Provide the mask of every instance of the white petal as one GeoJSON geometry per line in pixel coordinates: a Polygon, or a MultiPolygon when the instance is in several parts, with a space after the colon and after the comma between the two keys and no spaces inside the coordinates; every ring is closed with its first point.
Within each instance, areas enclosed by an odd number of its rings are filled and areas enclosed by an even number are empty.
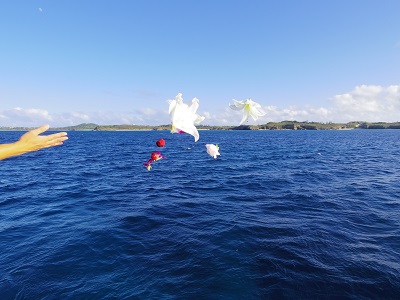
{"type": "Polygon", "coordinates": [[[183,102],[182,93],[178,93],[178,94],[175,98],[175,99],[178,103],[182,103],[183,102]]]}
{"type": "Polygon", "coordinates": [[[241,122],[240,121],[239,125],[243,125],[241,124],[248,119],[250,112],[250,110],[246,107],[245,107],[243,112],[243,116],[241,122]]]}
{"type": "Polygon", "coordinates": [[[175,108],[176,106],[176,101],[174,100],[167,100],[167,102],[169,105],[169,113],[171,116],[171,111],[172,113],[175,108]]]}
{"type": "Polygon", "coordinates": [[[254,112],[255,113],[259,116],[264,116],[266,114],[262,108],[262,107],[259,103],[252,101],[251,100],[252,104],[251,102],[251,107],[254,112]]]}
{"type": "Polygon", "coordinates": [[[197,129],[193,124],[189,123],[181,123],[183,124],[179,124],[178,128],[187,133],[193,136],[195,140],[195,142],[197,142],[199,138],[199,134],[197,129]]]}
{"type": "Polygon", "coordinates": [[[172,127],[171,133],[179,132],[177,129],[181,130],[185,132],[194,136],[196,142],[199,138],[199,134],[196,127],[195,128],[194,123],[199,123],[204,120],[204,117],[198,115],[196,112],[199,106],[199,101],[196,97],[192,100],[192,104],[189,106],[183,102],[182,94],[180,92],[175,98],[175,100],[171,100],[167,101],[170,105],[169,110],[171,119],[172,127]]]}
{"type": "Polygon", "coordinates": [[[235,105],[230,105],[230,108],[234,110],[239,110],[243,109],[243,116],[241,122],[238,124],[242,125],[243,122],[247,120],[250,115],[254,120],[257,120],[259,116],[263,116],[266,114],[259,103],[256,102],[249,98],[243,101],[238,101],[234,99],[233,98],[234,104],[235,105]]]}
{"type": "Polygon", "coordinates": [[[233,105],[229,105],[229,107],[233,110],[243,110],[244,107],[238,107],[233,105]]]}
{"type": "Polygon", "coordinates": [[[196,114],[196,112],[199,106],[199,100],[196,98],[195,97],[192,101],[192,103],[190,107],[189,108],[190,112],[194,114],[196,114]]]}
{"type": "Polygon", "coordinates": [[[249,114],[253,119],[255,122],[258,118],[258,115],[256,110],[252,109],[251,108],[249,114]]]}
{"type": "Polygon", "coordinates": [[[218,154],[219,155],[220,155],[219,150],[218,152],[219,148],[219,147],[213,144],[206,144],[207,152],[209,155],[216,159],[218,154]]]}
{"type": "Polygon", "coordinates": [[[244,107],[245,103],[246,105],[245,101],[240,101],[233,99],[234,105],[240,107],[244,107]]]}
{"type": "Polygon", "coordinates": [[[245,106],[246,105],[242,102],[244,101],[238,101],[234,99],[233,100],[234,104],[229,105],[230,108],[234,110],[242,110],[245,106]]]}
{"type": "Polygon", "coordinates": [[[255,108],[254,109],[257,113],[258,116],[262,116],[266,115],[266,112],[260,107],[262,106],[255,108]]]}
{"type": "Polygon", "coordinates": [[[204,116],[196,115],[196,118],[194,122],[196,124],[198,124],[204,120],[206,118],[204,116]]]}

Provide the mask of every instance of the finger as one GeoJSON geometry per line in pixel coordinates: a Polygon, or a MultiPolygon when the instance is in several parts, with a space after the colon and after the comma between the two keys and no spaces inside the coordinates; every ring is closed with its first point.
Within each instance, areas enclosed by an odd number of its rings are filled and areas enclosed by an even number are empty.
{"type": "MultiPolygon", "coordinates": [[[[53,134],[52,136],[46,136],[47,140],[45,148],[46,147],[50,147],[60,145],[62,145],[64,141],[68,140],[68,137],[66,136],[62,136],[56,137],[55,139],[53,134]]],[[[59,135],[60,134],[55,134],[55,135],[59,135]]]]}
{"type": "Polygon", "coordinates": [[[59,137],[51,136],[46,136],[47,140],[47,143],[55,143],[60,141],[64,141],[68,139],[68,137],[66,136],[57,136],[59,137]]]}
{"type": "Polygon", "coordinates": [[[30,131],[32,133],[36,135],[38,135],[48,130],[49,129],[49,125],[47,124],[45,125],[43,125],[37,128],[30,131]]]}
{"type": "Polygon", "coordinates": [[[59,132],[61,133],[57,133],[49,135],[48,136],[49,139],[55,139],[65,137],[67,136],[67,133],[65,132],[59,132]]]}
{"type": "Polygon", "coordinates": [[[65,141],[55,141],[51,142],[50,144],[50,142],[43,146],[43,148],[49,148],[51,147],[63,145],[63,142],[65,141]]]}
{"type": "Polygon", "coordinates": [[[60,132],[62,133],[58,133],[49,135],[40,136],[46,143],[47,145],[51,145],[59,141],[63,141],[68,139],[67,134],[64,132],[60,132]]]}

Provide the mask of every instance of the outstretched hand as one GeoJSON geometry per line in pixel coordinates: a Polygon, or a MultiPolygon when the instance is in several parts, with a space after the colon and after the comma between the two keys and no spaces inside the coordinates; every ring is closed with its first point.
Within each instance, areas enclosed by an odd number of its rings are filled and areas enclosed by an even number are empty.
{"type": "Polygon", "coordinates": [[[49,125],[44,125],[23,134],[17,142],[10,144],[0,144],[0,160],[10,157],[20,155],[29,152],[37,151],[38,150],[55,146],[62,145],[64,141],[68,139],[66,132],[62,132],[49,135],[46,136],[40,135],[49,129],[49,125]]]}
{"type": "Polygon", "coordinates": [[[46,148],[54,146],[62,145],[64,141],[68,139],[66,132],[62,132],[49,135],[45,136],[40,135],[49,129],[49,125],[44,125],[40,127],[32,130],[22,135],[17,143],[19,143],[29,152],[39,150],[43,148],[46,148]]]}

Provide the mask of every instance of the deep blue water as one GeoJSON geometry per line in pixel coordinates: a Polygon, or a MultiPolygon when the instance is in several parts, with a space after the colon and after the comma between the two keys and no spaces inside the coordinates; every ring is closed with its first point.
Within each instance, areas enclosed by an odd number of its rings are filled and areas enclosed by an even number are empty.
{"type": "MultiPolygon", "coordinates": [[[[172,134],[168,132],[69,132],[69,140],[62,146],[0,161],[0,299],[400,299],[400,130],[352,130],[348,131],[200,131],[200,141],[194,144],[192,136],[172,134]],[[161,149],[166,159],[155,162],[150,172],[142,165],[157,148],[155,143],[162,136],[168,145],[161,149]],[[205,143],[219,143],[221,155],[216,161],[206,153],[205,143]]],[[[0,143],[12,142],[20,136],[21,132],[0,132],[0,143]]]]}

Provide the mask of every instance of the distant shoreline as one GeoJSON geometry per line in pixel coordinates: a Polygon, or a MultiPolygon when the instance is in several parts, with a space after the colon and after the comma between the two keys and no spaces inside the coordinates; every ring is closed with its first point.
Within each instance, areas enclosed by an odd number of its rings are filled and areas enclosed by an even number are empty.
{"type": "MultiPolygon", "coordinates": [[[[200,125],[196,126],[198,130],[341,130],[364,129],[400,129],[400,122],[361,122],[356,121],[347,123],[329,123],[288,121],[282,121],[280,122],[270,122],[265,124],[257,125],[224,126],[200,125]]],[[[85,123],[74,126],[56,127],[49,128],[52,131],[162,131],[171,130],[171,125],[159,125],[155,126],[143,125],[100,125],[92,123],[85,123]]],[[[0,131],[27,131],[33,129],[33,127],[12,127],[0,126],[0,131]]]]}

